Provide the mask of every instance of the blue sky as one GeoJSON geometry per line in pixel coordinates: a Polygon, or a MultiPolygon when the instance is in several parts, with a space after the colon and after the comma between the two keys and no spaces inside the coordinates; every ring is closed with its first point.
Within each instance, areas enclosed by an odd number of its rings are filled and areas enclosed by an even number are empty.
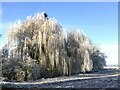
{"type": "Polygon", "coordinates": [[[61,24],[65,29],[78,29],[78,28],[85,32],[88,37],[96,44],[101,47],[102,51],[106,53],[108,55],[109,59],[108,63],[110,64],[115,63],[115,65],[118,61],[117,45],[118,43],[118,6],[117,2],[100,2],[85,2],[67,3],[46,3],[39,2],[35,3],[25,2],[24,3],[18,2],[20,3],[15,3],[9,2],[11,3],[4,3],[6,2],[2,3],[2,26],[4,27],[0,28],[0,33],[4,34],[3,35],[2,40],[2,44],[4,44],[6,39],[5,37],[5,33],[6,33],[8,29],[7,29],[9,24],[14,22],[19,19],[21,20],[25,20],[28,15],[34,15],[34,13],[43,11],[47,13],[49,17],[55,17],[61,24]],[[111,61],[114,59],[116,59],[116,61],[111,61]]]}

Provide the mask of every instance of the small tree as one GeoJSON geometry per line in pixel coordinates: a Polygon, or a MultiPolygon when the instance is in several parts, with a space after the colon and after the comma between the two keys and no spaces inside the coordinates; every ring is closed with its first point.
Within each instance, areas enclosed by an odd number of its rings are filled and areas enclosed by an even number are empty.
{"type": "Polygon", "coordinates": [[[96,50],[91,56],[91,58],[93,62],[93,70],[96,71],[100,70],[104,68],[105,65],[106,67],[106,63],[105,59],[106,57],[104,53],[102,53],[98,50],[96,50]]]}

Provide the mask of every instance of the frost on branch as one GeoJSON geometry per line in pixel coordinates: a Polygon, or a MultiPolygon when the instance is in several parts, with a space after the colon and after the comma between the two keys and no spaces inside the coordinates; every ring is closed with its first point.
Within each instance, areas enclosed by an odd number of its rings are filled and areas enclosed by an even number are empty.
{"type": "MultiPolygon", "coordinates": [[[[51,77],[76,74],[83,72],[84,73],[94,70],[98,70],[103,68],[104,65],[105,67],[105,58],[103,54],[103,56],[99,56],[99,54],[94,54],[97,52],[96,51],[93,46],[94,46],[91,42],[88,37],[85,36],[82,32],[78,31],[73,31],[67,32],[67,35],[65,35],[62,27],[55,18],[48,18],[47,14],[43,12],[44,13],[37,13],[32,17],[33,16],[28,16],[24,22],[18,20],[18,22],[14,24],[10,27],[8,32],[7,34],[8,42],[7,40],[7,45],[9,52],[9,58],[8,56],[7,59],[6,63],[3,63],[3,76],[8,78],[9,79],[17,80],[21,81],[26,80],[33,80],[38,79],[44,77],[44,78],[51,77]],[[11,73],[12,77],[9,77],[9,73],[11,73]]],[[[5,58],[6,58],[6,57],[2,57],[5,58]]]]}

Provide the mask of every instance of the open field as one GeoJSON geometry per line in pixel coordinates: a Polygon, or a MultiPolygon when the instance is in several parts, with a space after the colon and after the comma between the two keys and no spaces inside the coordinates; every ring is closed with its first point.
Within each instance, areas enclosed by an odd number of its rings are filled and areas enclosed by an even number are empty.
{"type": "Polygon", "coordinates": [[[120,69],[112,68],[105,68],[105,69],[98,72],[83,74],[74,75],[70,76],[64,76],[52,78],[48,78],[46,79],[42,78],[41,80],[34,81],[24,82],[20,82],[6,81],[2,81],[0,82],[2,86],[2,88],[16,88],[16,90],[19,88],[37,88],[35,89],[44,88],[119,88],[120,73],[120,69]]]}

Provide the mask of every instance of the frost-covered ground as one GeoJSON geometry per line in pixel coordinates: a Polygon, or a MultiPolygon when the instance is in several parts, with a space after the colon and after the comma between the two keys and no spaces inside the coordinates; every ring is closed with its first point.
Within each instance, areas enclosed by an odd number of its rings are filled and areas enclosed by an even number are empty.
{"type": "Polygon", "coordinates": [[[0,82],[3,88],[120,88],[119,85],[120,79],[119,75],[120,77],[120,69],[113,67],[115,68],[106,67],[105,69],[98,72],[91,73],[85,74],[81,74],[69,76],[63,76],[52,78],[43,79],[35,81],[23,82],[12,82],[2,81],[0,82]]]}

